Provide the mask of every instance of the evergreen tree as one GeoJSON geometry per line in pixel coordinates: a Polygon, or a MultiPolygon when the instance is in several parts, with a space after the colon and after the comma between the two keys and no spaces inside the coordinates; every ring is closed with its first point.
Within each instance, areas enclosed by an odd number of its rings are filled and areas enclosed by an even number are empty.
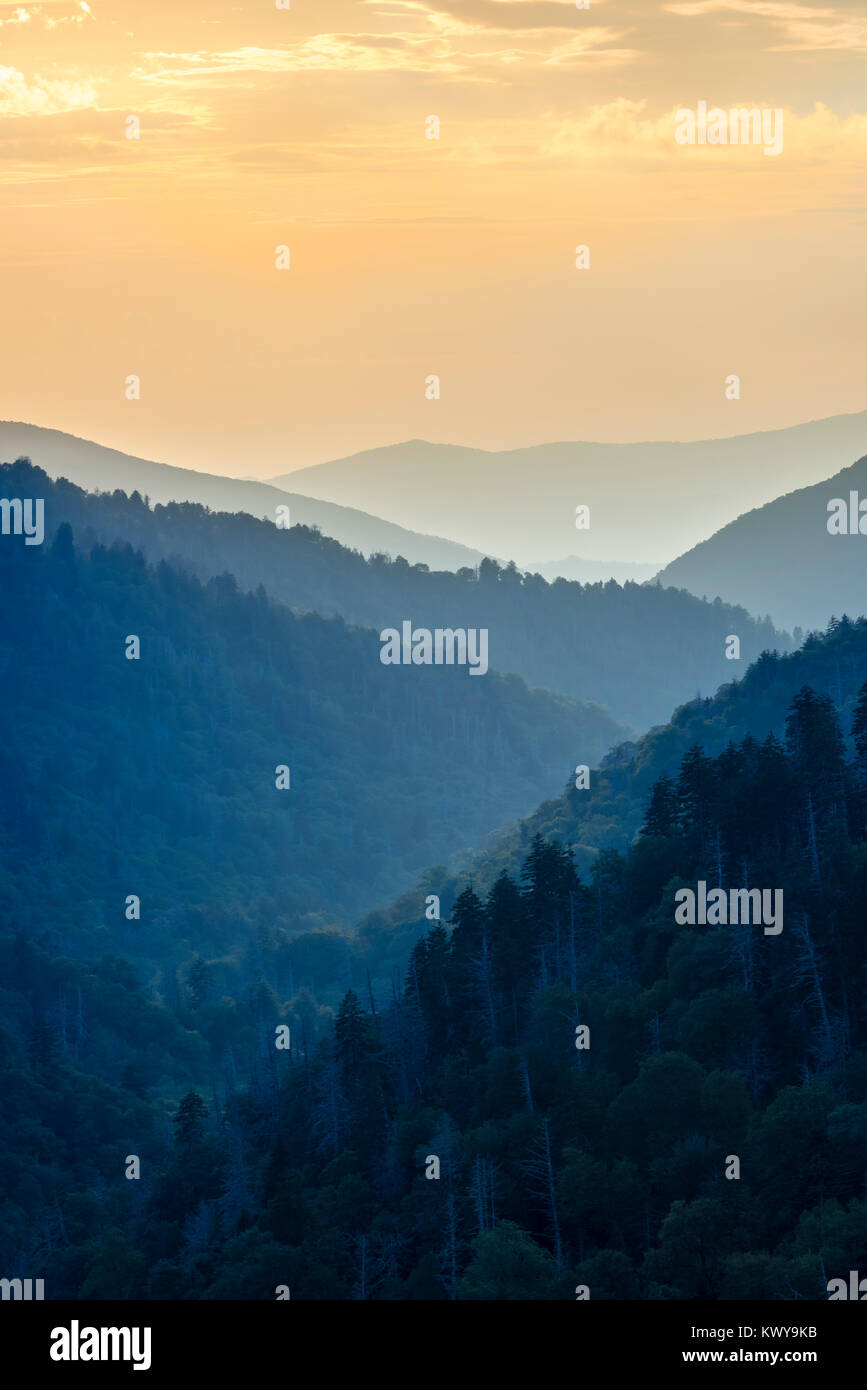
{"type": "Polygon", "coordinates": [[[335,1051],[344,1079],[353,1079],[370,1057],[374,1047],[373,1031],[369,1015],[365,1012],[355,992],[351,989],[345,994],[335,1021],[335,1051]]]}
{"type": "Polygon", "coordinates": [[[860,774],[863,779],[867,773],[867,682],[860,689],[852,715],[851,730],[856,749],[860,774]]]}
{"type": "Polygon", "coordinates": [[[190,1090],[181,1100],[174,1118],[176,1144],[180,1147],[187,1147],[199,1139],[203,1133],[205,1119],[208,1113],[207,1106],[197,1092],[190,1090]]]}
{"type": "Polygon", "coordinates": [[[664,775],[654,783],[649,803],[641,829],[641,834],[651,836],[669,837],[676,831],[679,806],[677,789],[674,780],[664,775]]]}
{"type": "Polygon", "coordinates": [[[710,821],[715,789],[715,776],[712,762],[698,744],[693,744],[682,758],[677,781],[678,817],[679,828],[701,855],[705,850],[711,830],[710,821]]]}

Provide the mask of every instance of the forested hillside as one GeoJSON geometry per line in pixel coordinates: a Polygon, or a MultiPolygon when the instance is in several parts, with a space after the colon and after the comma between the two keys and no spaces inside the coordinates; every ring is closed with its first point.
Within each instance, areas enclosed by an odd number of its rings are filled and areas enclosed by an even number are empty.
{"type": "Polygon", "coordinates": [[[752,612],[770,613],[780,625],[823,628],[832,617],[863,612],[867,570],[867,536],[858,528],[864,519],[859,507],[867,498],[867,456],[820,483],[787,494],[762,507],[746,513],[659,571],[659,583],[680,586],[699,596],[745,604],[752,612]]]}
{"type": "MultiPolygon", "coordinates": [[[[270,941],[263,940],[263,976],[242,1009],[256,1041],[242,1077],[217,1025],[220,964],[199,961],[175,1010],[187,1028],[211,1038],[212,1084],[191,1088],[174,1107],[171,1134],[140,1070],[102,1098],[109,1117],[103,1144],[84,1148],[94,1117],[82,1102],[75,1131],[69,1106],[89,1044],[72,1019],[62,1030],[20,1026],[6,1036],[5,1114],[37,1133],[38,1165],[13,1172],[2,1248],[39,1261],[54,1295],[269,1299],[284,1285],[295,1299],[570,1299],[821,1299],[828,1281],[858,1267],[867,1241],[867,1039],[864,986],[867,873],[867,684],[844,719],[829,696],[805,684],[789,703],[782,736],[746,737],[713,756],[694,745],[644,799],[642,833],[627,853],[607,851],[580,877],[565,847],[536,835],[515,874],[501,873],[485,894],[465,882],[445,922],[429,922],[390,993],[349,990],[313,1044],[310,996],[283,1006],[268,983],[270,941]],[[779,931],[768,935],[759,924],[679,926],[675,894],[701,880],[718,887],[769,888],[785,896],[779,931]],[[128,1153],[143,1154],[143,1181],[125,1182],[122,1166],[128,1153]],[[292,1027],[291,1051],[274,1046],[282,1024],[292,1027]],[[28,1218],[39,1235],[26,1248],[28,1218]]],[[[48,1009],[55,981],[20,943],[8,957],[10,990],[33,988],[48,1009]]],[[[865,624],[849,635],[849,656],[865,657],[865,624]]]]}
{"type": "Polygon", "coordinates": [[[381,550],[406,556],[410,561],[450,568],[479,563],[481,553],[450,540],[403,528],[360,509],[320,500],[249,478],[229,477],[135,457],[64,432],[15,421],[0,421],[0,459],[10,461],[22,456],[33,457],[51,477],[68,479],[85,489],[102,490],[119,488],[149,496],[153,503],[192,502],[214,509],[274,519],[278,507],[290,505],[295,522],[321,528],[325,534],[366,554],[381,550]]]}
{"type": "Polygon", "coordinates": [[[0,657],[7,736],[0,754],[0,820],[5,848],[0,907],[8,924],[34,934],[56,953],[120,952],[168,962],[183,941],[217,950],[263,922],[290,930],[353,917],[412,884],[420,871],[527,810],[579,760],[593,764],[623,732],[603,710],[525,686],[517,677],[470,677],[465,666],[388,667],[381,664],[378,634],[315,615],[297,616],[263,594],[242,594],[229,574],[202,584],[162,562],[153,570],[130,546],[78,550],[65,524],[48,545],[27,548],[22,537],[6,536],[0,549],[0,583],[4,604],[0,657]],[[142,899],[141,921],[125,919],[124,903],[130,893],[142,899]],[[127,659],[130,635],[140,640],[140,659],[127,659]],[[288,768],[289,788],[276,786],[280,767],[288,768]]]}
{"type": "MultiPolygon", "coordinates": [[[[831,625],[825,634],[811,634],[798,651],[782,656],[765,653],[749,668],[742,680],[721,687],[714,697],[691,701],[677,710],[669,722],[613,749],[591,776],[589,788],[578,790],[571,780],[561,794],[544,802],[524,820],[478,852],[469,852],[462,857],[463,876],[471,875],[477,886],[489,888],[504,869],[516,875],[529,846],[537,833],[571,847],[580,870],[587,871],[603,851],[627,853],[638,831],[653,784],[663,778],[675,778],[686,754],[696,745],[713,757],[748,738],[761,742],[770,734],[784,738],[788,708],[805,684],[831,700],[847,729],[863,682],[867,681],[867,618],[854,621],[844,617],[831,625]]],[[[398,941],[412,940],[419,929],[418,911],[419,889],[415,889],[402,899],[369,915],[362,925],[362,937],[369,945],[371,960],[394,959],[398,941]]],[[[461,875],[440,870],[435,881],[444,901],[450,905],[460,888],[461,875]]]]}
{"type": "Polygon", "coordinates": [[[490,665],[500,673],[515,672],[529,684],[604,705],[615,719],[640,730],[667,719],[675,707],[696,694],[710,695],[722,682],[731,680],[765,649],[788,650],[792,640],[768,623],[720,602],[708,604],[683,591],[636,584],[553,582],[486,560],[476,569],[430,573],[425,566],[383,556],[367,559],[306,527],[284,529],[242,514],[211,513],[196,504],[172,504],[149,509],[141,498],[120,492],[91,496],[67,482],[52,483],[42,471],[20,463],[0,470],[0,483],[6,496],[45,497],[47,534],[66,520],[86,544],[123,539],[144,552],[153,564],[163,558],[206,579],[230,571],[243,589],[264,588],[299,611],[315,611],[379,630],[408,621],[431,629],[442,626],[489,629],[490,665]],[[740,639],[740,660],[726,659],[726,639],[732,634],[740,639]]]}
{"type": "Polygon", "coordinates": [[[278,1284],[302,1299],[574,1299],[578,1287],[595,1299],[825,1298],[827,1280],[856,1268],[867,1238],[867,1046],[864,987],[867,874],[867,619],[841,620],[790,655],[763,654],[740,681],[680,708],[669,723],[602,756],[619,733],[604,711],[464,668],[383,668],[376,632],[288,608],[222,574],[207,582],[127,546],[79,545],[63,523],[41,547],[7,535],[0,550],[0,670],[10,731],[0,764],[0,1165],[6,1175],[0,1259],[9,1276],[45,1277],[48,1297],[274,1298],[278,1284]],[[780,929],[677,922],[678,894],[706,887],[781,893],[780,929]],[[589,789],[570,787],[450,871],[445,858],[566,780],[578,740],[593,765],[589,789]],[[379,901],[354,933],[336,925],[379,901]],[[285,763],[292,785],[278,791],[274,772],[285,763]]]}

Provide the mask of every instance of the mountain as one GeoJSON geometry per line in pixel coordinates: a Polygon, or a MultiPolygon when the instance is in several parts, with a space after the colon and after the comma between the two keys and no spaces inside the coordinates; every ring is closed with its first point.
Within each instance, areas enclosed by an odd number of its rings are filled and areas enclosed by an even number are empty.
{"type": "MultiPolygon", "coordinates": [[[[0,468],[0,483],[6,496],[44,497],[48,538],[64,520],[88,543],[123,540],[144,551],[152,562],[164,559],[194,572],[203,582],[228,570],[247,591],[261,586],[298,612],[318,612],[379,631],[411,621],[418,626],[486,629],[489,634],[489,662],[496,671],[518,674],[527,684],[605,706],[618,723],[641,729],[668,717],[674,707],[698,691],[710,692],[730,677],[739,664],[725,657],[727,637],[738,635],[744,663],[770,647],[788,649],[792,639],[739,609],[717,602],[710,605],[685,592],[631,583],[582,585],[561,580],[552,583],[485,559],[477,570],[465,566],[454,575],[376,556],[368,560],[302,525],[283,530],[250,516],[212,513],[195,503],[148,507],[139,496],[127,497],[121,490],[92,497],[66,481],[52,483],[43,471],[24,463],[0,468]]],[[[589,761],[578,748],[574,763],[589,761]]]]}
{"type": "MultiPolygon", "coordinates": [[[[4,1175],[0,1259],[12,1278],[38,1268],[49,1298],[222,1299],[317,1301],[546,1301],[821,1300],[860,1263],[867,1238],[867,1028],[863,918],[867,868],[867,622],[842,623],[789,657],[766,656],[739,682],[612,758],[591,789],[545,807],[468,882],[464,874],[436,913],[435,869],[416,895],[414,933],[391,970],[371,970],[377,940],[397,934],[369,920],[356,937],[319,931],[289,940],[280,912],[316,841],[275,870],[251,918],[213,902],[244,804],[240,760],[229,770],[224,745],[252,748],[244,716],[253,681],[266,708],[285,653],[305,665],[285,615],[275,630],[265,600],[239,600],[225,584],[212,586],[203,607],[167,566],[153,579],[128,552],[77,557],[63,531],[52,550],[23,561],[0,547],[5,580],[11,576],[12,660],[13,719],[37,796],[13,805],[4,825],[4,897],[26,854],[36,860],[19,909],[0,918],[0,1162],[4,1175]],[[131,931],[112,921],[101,960],[75,949],[96,914],[85,896],[95,860],[121,894],[131,879],[125,849],[149,829],[170,879],[198,808],[172,733],[179,728],[221,771],[226,838],[198,841],[185,911],[174,923],[189,956],[155,985],[120,952],[155,930],[148,914],[131,931]],[[64,852],[95,810],[85,799],[64,806],[70,784],[85,785],[92,757],[80,758],[92,700],[102,733],[98,785],[113,814],[82,856],[64,852]],[[129,612],[154,619],[140,667],[112,668],[129,612]],[[532,829],[543,821],[573,837],[602,839],[605,814],[611,846],[578,874],[568,844],[532,829]],[[723,922],[679,918],[679,903],[718,885],[728,909],[723,922]],[[729,922],[727,890],[759,889],[760,918],[729,922]],[[199,730],[190,706],[226,686],[234,699],[199,730]],[[124,691],[123,719],[101,723],[105,683],[124,691]],[[68,691],[63,722],[45,721],[46,685],[68,691]],[[214,645],[213,604],[231,641],[214,645]],[[54,894],[61,919],[44,913],[43,891],[54,894]],[[130,1153],[146,1181],[126,1184],[130,1153]],[[189,618],[177,647],[175,602],[189,618]],[[201,632],[213,662],[199,674],[201,632]]],[[[328,803],[332,825],[350,788],[344,777],[328,803]]],[[[0,788],[16,787],[7,746],[0,788]]],[[[260,802],[257,834],[274,833],[260,802]]]]}
{"type": "Polygon", "coordinates": [[[784,708],[784,737],[746,735],[714,755],[694,744],[629,812],[644,812],[638,841],[599,856],[586,878],[576,874],[568,846],[537,832],[511,867],[461,884],[448,909],[449,925],[422,923],[399,994],[377,1007],[349,988],[314,1063],[320,1090],[290,1075],[283,1092],[292,1123],[272,1140],[274,1182],[258,1219],[259,1237],[302,1248],[294,1268],[300,1297],[353,1297],[353,1281],[324,1232],[340,1245],[354,1275],[369,1273],[372,1298],[512,1299],[821,1300],[857,1266],[867,1233],[867,1007],[861,982],[867,965],[863,905],[867,884],[867,683],[867,623],[836,629],[802,656],[762,662],[738,696],[707,702],[706,722],[763,723],[750,697],[768,710],[796,680],[813,674],[823,683],[846,659],[845,714],[821,691],[804,684],[784,708]],[[348,1150],[369,1195],[364,1243],[352,1254],[339,1159],[348,1150]],[[323,1225],[296,1225],[290,1212],[314,1209],[323,1225]],[[307,1241],[324,1252],[312,1279],[307,1241]],[[708,912],[687,912],[708,893],[708,912]]]}
{"type": "MultiPolygon", "coordinates": [[[[844,534],[829,534],[829,503],[838,498],[849,507],[850,493],[857,492],[859,499],[867,499],[867,455],[818,484],[789,493],[760,508],[747,513],[661,570],[656,578],[664,585],[673,584],[698,595],[743,604],[753,612],[767,613],[786,628],[822,629],[832,616],[861,616],[867,609],[867,535],[850,533],[848,522],[844,524],[844,534]]],[[[855,502],[855,525],[860,518],[855,502]]]]}
{"type": "MultiPolygon", "coordinates": [[[[579,790],[570,782],[562,793],[543,802],[530,815],[498,837],[492,837],[481,851],[470,852],[455,861],[450,872],[440,869],[433,880],[447,910],[468,874],[480,889],[488,889],[502,871],[516,874],[536,834],[569,846],[581,871],[587,871],[605,853],[630,854],[655,784],[664,778],[675,778],[691,748],[699,746],[707,757],[720,758],[731,744],[785,737],[787,715],[800,690],[806,685],[831,702],[844,729],[850,727],[860,690],[867,681],[867,619],[841,619],[832,624],[826,633],[809,635],[799,650],[786,654],[764,652],[740,679],[723,686],[710,698],[693,700],[677,709],[669,721],[609,751],[591,776],[589,788],[579,790]]],[[[375,955],[381,950],[388,959],[420,929],[419,896],[417,887],[400,900],[376,912],[362,922],[362,938],[375,955]]]]}
{"type": "Polygon", "coordinates": [[[493,666],[504,671],[515,670],[531,683],[604,703],[610,699],[623,713],[620,717],[637,725],[661,718],[696,686],[713,687],[732,673],[723,653],[725,637],[733,630],[742,636],[744,659],[771,644],[786,645],[786,638],[734,609],[703,604],[690,596],[636,586],[552,584],[485,561],[478,572],[430,573],[402,562],[367,561],[301,526],[283,530],[248,517],[209,513],[194,505],[171,505],[150,510],[139,498],[128,499],[121,491],[91,497],[65,482],[53,483],[20,467],[4,471],[4,489],[11,494],[47,494],[49,527],[64,519],[100,541],[123,539],[145,550],[151,559],[177,558],[205,579],[229,569],[248,590],[260,584],[298,609],[340,614],[349,621],[378,628],[399,623],[408,611],[416,622],[490,628],[493,666]],[[639,688],[631,677],[637,661],[643,673],[639,688]]]}
{"type": "Polygon", "coordinates": [[[478,564],[482,554],[449,540],[413,532],[351,507],[335,505],[256,481],[216,476],[138,458],[62,432],[19,422],[0,422],[0,458],[9,462],[22,456],[34,459],[52,478],[66,478],[87,490],[135,490],[153,502],[196,501],[216,510],[246,512],[258,518],[275,519],[278,507],[290,507],[291,522],[321,529],[323,533],[365,554],[381,553],[404,556],[408,561],[446,569],[478,564]]]}
{"type": "Polygon", "coordinates": [[[0,815],[4,853],[0,910],[6,919],[65,953],[118,949],[159,961],[190,937],[216,945],[269,921],[289,926],[351,919],[419,874],[531,806],[574,765],[576,748],[592,763],[624,732],[603,709],[527,687],[517,676],[471,676],[466,667],[392,667],[381,664],[378,634],[313,614],[298,616],[260,592],[244,596],[230,574],[205,584],[163,562],[151,569],[132,547],[77,549],[65,524],[40,548],[8,535],[0,543],[0,585],[4,598],[0,662],[6,726],[15,732],[0,751],[0,815]],[[141,897],[143,924],[123,918],[126,894],[141,897]],[[131,635],[140,639],[140,659],[127,659],[131,635]],[[278,769],[286,766],[290,786],[278,789],[278,769]]]}
{"type": "Polygon", "coordinates": [[[573,551],[579,539],[583,559],[648,563],[675,556],[711,535],[748,508],[763,505],[788,487],[810,485],[864,454],[867,443],[867,410],[778,430],[704,441],[621,444],[555,443],[497,452],[412,440],[282,475],[271,482],[326,500],[366,508],[401,525],[443,534],[490,554],[512,558],[523,568],[533,563],[553,561],[573,551]],[[590,528],[575,531],[576,506],[590,507],[590,528]]]}

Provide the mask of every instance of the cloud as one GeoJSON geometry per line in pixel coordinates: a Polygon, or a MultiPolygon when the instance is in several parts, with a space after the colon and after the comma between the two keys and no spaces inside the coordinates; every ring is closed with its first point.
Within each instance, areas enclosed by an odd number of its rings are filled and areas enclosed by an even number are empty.
{"type": "Polygon", "coordinates": [[[55,80],[45,79],[37,75],[28,81],[24,74],[12,67],[0,67],[0,115],[25,116],[51,115],[96,106],[97,84],[95,79],[73,80],[55,80]]]}
{"type": "Polygon", "coordinates": [[[587,11],[579,11],[573,0],[432,0],[431,4],[423,0],[362,0],[382,15],[420,16],[439,32],[456,36],[497,32],[516,34],[525,31],[539,33],[554,30],[572,30],[588,26],[591,22],[587,11]]]}
{"type": "MultiPolygon", "coordinates": [[[[0,17],[0,28],[28,24],[36,20],[45,28],[50,29],[69,24],[82,24],[94,18],[91,7],[87,0],[78,0],[72,12],[58,17],[44,13],[44,5],[28,6],[15,5],[12,14],[5,18],[0,17]]],[[[0,0],[0,9],[13,8],[0,0]]]]}
{"type": "MultiPolygon", "coordinates": [[[[647,102],[622,98],[596,106],[579,118],[563,120],[540,147],[540,154],[553,158],[574,160],[578,162],[669,161],[676,168],[685,159],[700,159],[707,167],[722,168],[737,161],[751,160],[762,152],[756,146],[678,146],[673,138],[676,125],[675,107],[658,115],[646,115],[647,102]]],[[[819,101],[806,115],[784,110],[784,152],[780,160],[780,167],[857,164],[867,158],[867,115],[852,113],[842,117],[838,115],[819,101]]],[[[760,108],[767,103],[747,100],[725,104],[760,108]]],[[[759,161],[766,169],[768,160],[759,161]]]]}
{"type": "Polygon", "coordinates": [[[46,15],[43,20],[45,27],[51,29],[68,24],[82,24],[94,18],[92,10],[86,0],[79,0],[77,12],[58,18],[46,15]]]}
{"type": "MultiPolygon", "coordinates": [[[[553,44],[550,32],[538,30],[539,42],[532,42],[537,32],[530,29],[489,33],[483,28],[469,35],[449,32],[338,33],[318,34],[294,44],[271,48],[248,46],[227,51],[163,52],[143,54],[149,66],[138,66],[131,75],[138,80],[154,84],[185,86],[195,84],[220,85],[232,77],[252,86],[255,75],[312,72],[359,73],[417,73],[483,80],[504,80],[504,70],[510,66],[541,69],[552,66],[566,66],[592,59],[599,65],[628,62],[638,55],[633,50],[617,47],[622,33],[611,28],[591,27],[553,44]],[[481,41],[481,46],[472,47],[473,39],[481,41]]],[[[503,8],[514,8],[512,0],[495,0],[503,8]]]]}
{"type": "Polygon", "coordinates": [[[144,55],[150,62],[169,63],[151,70],[138,68],[132,74],[136,79],[157,84],[185,85],[235,77],[308,71],[369,72],[405,71],[410,72],[459,72],[460,64],[451,60],[446,47],[440,42],[412,34],[378,35],[321,34],[295,45],[278,48],[245,47],[225,52],[151,53],[144,55]]]}
{"type": "Polygon", "coordinates": [[[662,7],[669,13],[692,18],[721,14],[737,15],[752,19],[762,19],[781,32],[781,42],[766,45],[769,52],[867,51],[867,15],[847,15],[839,6],[815,7],[793,3],[788,0],[673,0],[662,7]]]}

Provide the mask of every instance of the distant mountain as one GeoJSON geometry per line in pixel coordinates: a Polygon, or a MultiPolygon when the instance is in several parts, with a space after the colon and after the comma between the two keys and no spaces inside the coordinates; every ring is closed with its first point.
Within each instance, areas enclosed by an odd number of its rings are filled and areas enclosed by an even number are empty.
{"type": "Polygon", "coordinates": [[[822,629],[832,616],[861,616],[867,612],[867,534],[830,534],[828,505],[836,498],[845,503],[848,512],[851,491],[867,502],[867,456],[820,483],[795,491],[742,516],[661,570],[658,576],[659,583],[684,588],[697,595],[742,604],[755,614],[770,614],[773,620],[792,630],[796,625],[804,629],[822,629]]]}
{"type": "Polygon", "coordinates": [[[290,506],[292,522],[320,528],[324,533],[365,554],[380,552],[447,570],[480,563],[482,554],[448,540],[413,532],[352,507],[335,505],[256,481],[217,476],[134,457],[60,431],[18,422],[0,422],[0,460],[10,462],[22,456],[34,459],[52,478],[64,477],[87,490],[114,490],[137,491],[154,502],[197,501],[215,510],[247,512],[256,517],[275,520],[277,506],[290,506]]]}
{"type": "Polygon", "coordinates": [[[579,548],[584,559],[648,563],[675,556],[711,535],[747,509],[765,504],[787,488],[809,485],[862,455],[867,445],[866,410],[778,430],[707,441],[610,444],[580,442],[546,444],[515,450],[495,452],[415,440],[369,451],[282,475],[271,482],[316,497],[369,510],[401,525],[445,535],[493,555],[514,559],[521,568],[556,559],[579,548]],[[590,507],[590,529],[575,530],[576,506],[590,507]]]}
{"type": "MultiPolygon", "coordinates": [[[[150,510],[140,497],[128,498],[121,490],[92,497],[66,481],[51,483],[42,470],[21,463],[0,469],[2,496],[44,497],[48,539],[63,520],[85,544],[121,539],[144,551],[152,562],[164,559],[193,571],[203,581],[228,570],[247,591],[262,586],[298,611],[315,611],[378,630],[410,621],[419,627],[487,628],[491,668],[553,691],[604,705],[619,722],[639,730],[668,717],[674,707],[697,692],[710,693],[740,667],[725,656],[726,638],[733,634],[740,638],[742,663],[768,648],[789,649],[792,639],[741,610],[721,603],[707,604],[687,592],[640,585],[552,583],[485,559],[477,570],[467,567],[454,574],[375,557],[369,560],[300,525],[284,530],[249,516],[212,513],[195,504],[171,504],[150,510]]],[[[576,750],[575,763],[588,760],[576,750]]]]}

